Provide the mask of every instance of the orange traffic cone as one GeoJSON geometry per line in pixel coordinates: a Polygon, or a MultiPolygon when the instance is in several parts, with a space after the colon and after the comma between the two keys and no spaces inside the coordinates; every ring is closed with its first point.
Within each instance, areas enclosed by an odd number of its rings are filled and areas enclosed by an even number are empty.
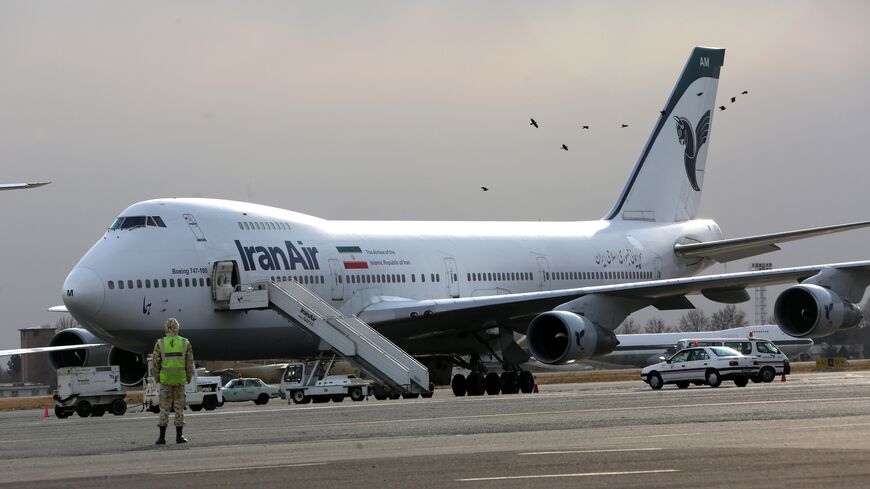
{"type": "Polygon", "coordinates": [[[43,417],[46,418],[50,417],[49,416],[49,412],[47,404],[45,407],[44,405],[44,413],[43,417]]]}
{"type": "Polygon", "coordinates": [[[786,382],[786,375],[783,373],[781,377],[781,382],[784,383],[786,382]]]}
{"type": "Polygon", "coordinates": [[[539,384],[535,383],[533,388],[532,393],[539,393],[539,390],[538,385],[539,384]]]}

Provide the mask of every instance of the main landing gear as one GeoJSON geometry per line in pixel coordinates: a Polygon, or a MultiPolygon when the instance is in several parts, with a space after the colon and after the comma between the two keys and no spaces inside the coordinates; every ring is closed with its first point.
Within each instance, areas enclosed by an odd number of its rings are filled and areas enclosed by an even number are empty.
{"type": "Polygon", "coordinates": [[[535,385],[535,378],[531,372],[521,370],[519,371],[506,371],[499,375],[494,372],[484,373],[473,371],[467,376],[460,374],[453,375],[451,386],[454,396],[479,396],[485,393],[489,395],[527,393],[531,393],[535,385]]]}

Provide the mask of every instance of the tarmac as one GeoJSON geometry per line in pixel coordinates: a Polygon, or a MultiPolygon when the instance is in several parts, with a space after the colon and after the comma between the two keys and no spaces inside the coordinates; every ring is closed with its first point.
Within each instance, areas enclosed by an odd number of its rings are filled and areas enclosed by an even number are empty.
{"type": "Polygon", "coordinates": [[[44,418],[42,409],[0,412],[0,487],[171,487],[176,488],[251,487],[412,487],[419,489],[450,487],[541,487],[678,488],[711,487],[866,488],[870,479],[870,370],[795,374],[784,383],[753,384],[741,389],[726,381],[720,388],[694,387],[681,391],[670,385],[658,392],[639,381],[546,385],[536,394],[455,398],[448,390],[437,390],[433,399],[352,402],[294,405],[276,398],[263,407],[247,403],[228,404],[212,412],[188,413],[185,433],[190,443],[155,446],[157,416],[132,407],[125,416],[44,418]]]}

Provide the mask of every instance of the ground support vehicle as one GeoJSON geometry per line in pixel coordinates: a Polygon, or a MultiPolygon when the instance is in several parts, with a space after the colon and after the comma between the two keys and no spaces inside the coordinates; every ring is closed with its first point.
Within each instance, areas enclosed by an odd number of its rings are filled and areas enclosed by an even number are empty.
{"type": "Polygon", "coordinates": [[[239,378],[230,380],[226,385],[221,388],[221,392],[225,401],[230,402],[235,402],[252,401],[257,405],[266,405],[271,398],[279,397],[280,393],[280,389],[264,383],[261,379],[255,378],[239,378]]]}
{"type": "Polygon", "coordinates": [[[719,346],[689,348],[681,350],[663,362],[645,367],[641,373],[642,380],[655,390],[661,389],[665,384],[674,383],[681,389],[687,388],[691,384],[700,385],[705,384],[711,387],[718,387],[723,380],[733,380],[738,387],[745,387],[752,378],[758,376],[760,366],[755,357],[746,356],[731,348],[719,346]]]}
{"type": "MultiPolygon", "coordinates": [[[[192,411],[199,411],[203,409],[210,411],[224,404],[221,388],[221,380],[219,376],[199,376],[194,371],[194,377],[189,383],[185,385],[186,404],[192,411]]],[[[153,376],[149,373],[144,382],[144,393],[143,402],[144,408],[154,413],[159,413],[159,383],[154,381],[153,376]]]]}
{"type": "Polygon", "coordinates": [[[347,396],[354,401],[362,401],[370,394],[370,383],[353,375],[328,375],[333,363],[332,359],[326,362],[318,360],[314,362],[288,364],[282,376],[281,391],[283,397],[297,404],[316,403],[332,401],[341,403],[347,396]]]}
{"type": "Polygon", "coordinates": [[[66,418],[75,413],[82,417],[92,416],[97,417],[102,416],[107,412],[117,415],[123,415],[127,409],[127,405],[125,401],[126,392],[120,382],[120,371],[117,365],[101,367],[65,367],[57,370],[58,382],[58,388],[53,397],[55,401],[54,413],[60,419],[66,418]]]}

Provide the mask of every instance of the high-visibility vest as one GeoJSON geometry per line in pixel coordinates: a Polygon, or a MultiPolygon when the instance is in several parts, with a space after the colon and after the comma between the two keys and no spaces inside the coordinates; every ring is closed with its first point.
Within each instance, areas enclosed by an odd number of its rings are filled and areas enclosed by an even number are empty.
{"type": "Polygon", "coordinates": [[[159,347],[161,352],[161,368],[159,378],[160,384],[187,384],[186,365],[184,355],[186,351],[187,341],[185,338],[178,336],[167,336],[158,340],[159,347]]]}

